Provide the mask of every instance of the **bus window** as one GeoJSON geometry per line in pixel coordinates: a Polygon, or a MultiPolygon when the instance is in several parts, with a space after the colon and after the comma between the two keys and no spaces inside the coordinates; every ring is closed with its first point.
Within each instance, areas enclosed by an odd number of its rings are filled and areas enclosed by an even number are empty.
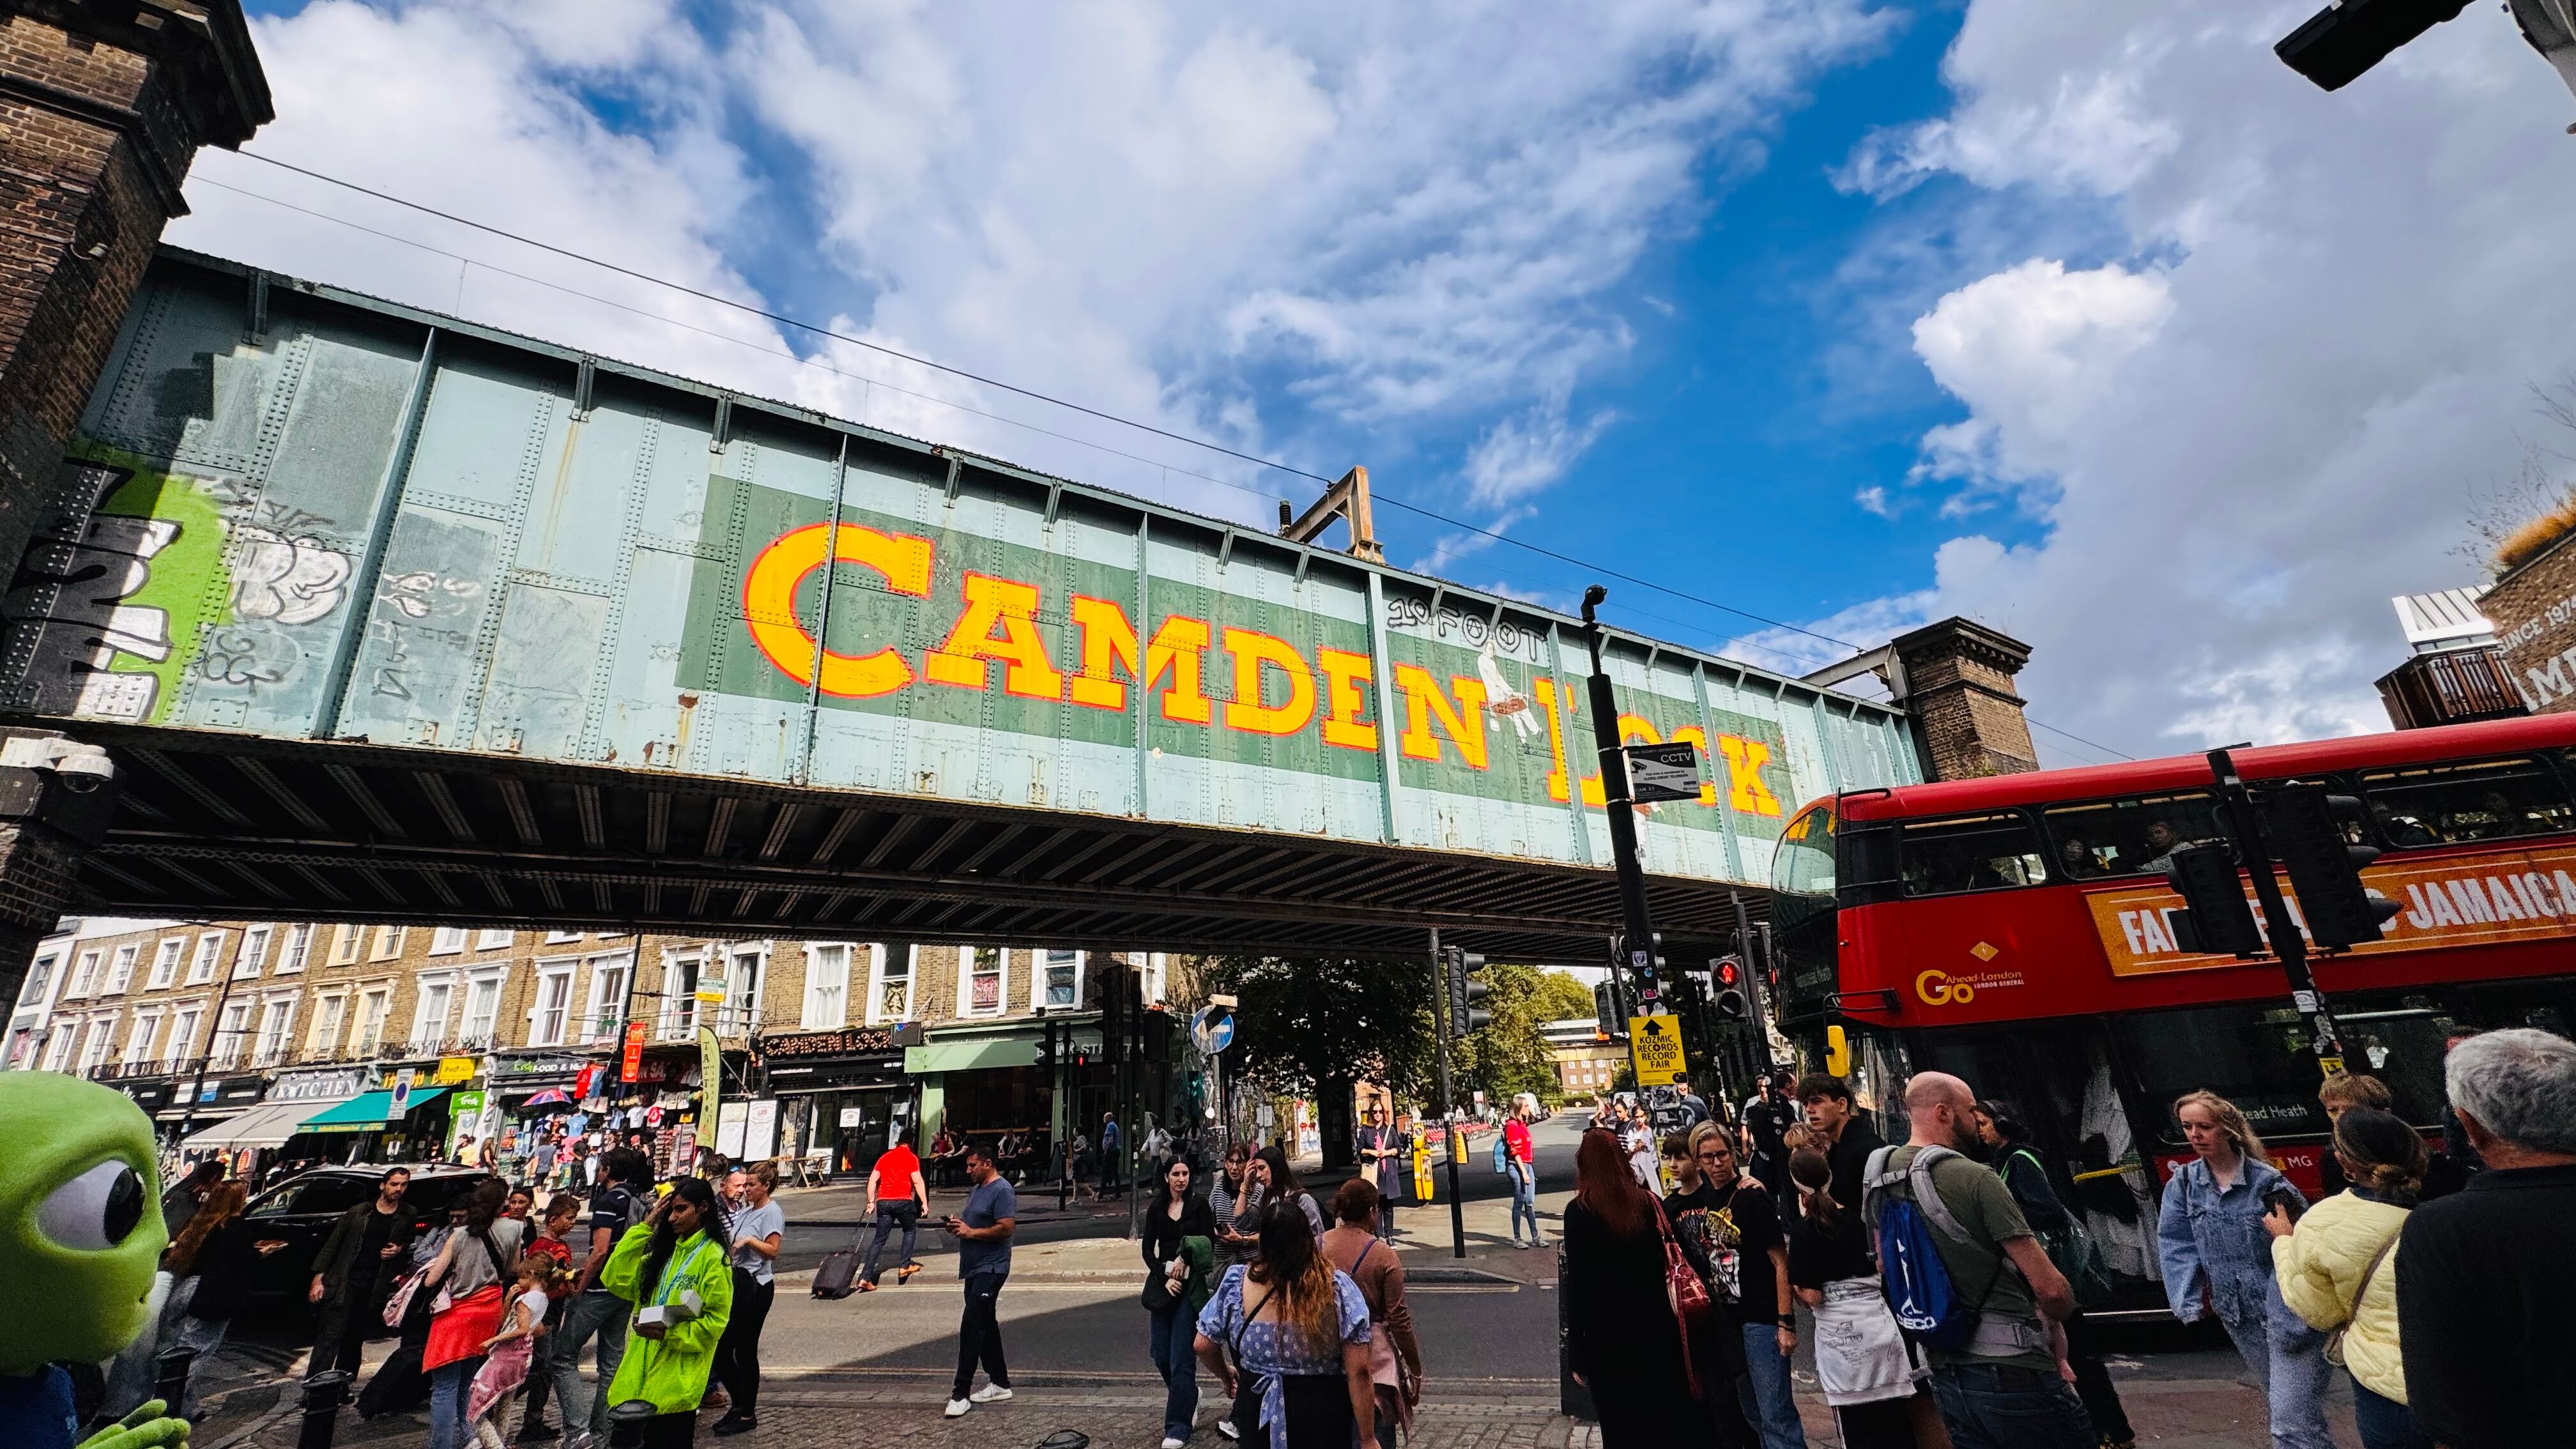
{"type": "Polygon", "coordinates": [[[2366,772],[2359,780],[2372,813],[2389,843],[2397,849],[2497,840],[2576,829],[2576,811],[2571,810],[2566,791],[2549,769],[2538,760],[2524,758],[2366,772]]]}
{"type": "Polygon", "coordinates": [[[2000,813],[1903,823],[1899,840],[1899,866],[1903,893],[1912,896],[2043,884],[2049,878],[2037,831],[2028,819],[2016,812],[2000,813]]]}
{"type": "Polygon", "coordinates": [[[1775,889],[1783,894],[1831,898],[1835,891],[1835,817],[1831,805],[1820,802],[1798,815],[1783,832],[1773,865],[1775,889]]]}
{"type": "Polygon", "coordinates": [[[2241,1004],[2198,1009],[2121,1014],[2112,1019],[2144,1088],[2145,1106],[2169,1148],[2185,1142],[2171,1111],[2173,1101],[2192,1090],[2207,1089],[2237,1104],[2258,1134],[2299,1135],[2323,1132],[2327,1120],[2315,1094],[2321,1078],[2314,1053],[2307,1048],[2299,1015],[2285,1003],[2278,1008],[2241,1004]]]}
{"type": "Polygon", "coordinates": [[[2053,858],[2061,878],[2077,880],[2130,874],[2158,867],[2177,846],[2223,837],[2214,815],[2214,801],[2207,793],[2181,793],[2050,807],[2044,814],[2056,849],[2053,858]]]}

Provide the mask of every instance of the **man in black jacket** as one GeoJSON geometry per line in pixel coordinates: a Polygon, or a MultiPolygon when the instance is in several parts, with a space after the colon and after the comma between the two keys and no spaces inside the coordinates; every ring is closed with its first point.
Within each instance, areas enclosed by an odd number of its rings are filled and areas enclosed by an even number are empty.
{"type": "Polygon", "coordinates": [[[2452,1048],[2444,1067],[2450,1105],[2485,1167],[2456,1194],[2417,1207],[2406,1222],[2394,1261],[2408,1407],[2422,1428],[2448,1449],[2514,1449],[2564,1441],[2576,1417],[2576,1381],[2567,1373],[2576,1353],[2576,1236],[2568,1228],[2576,1219],[2576,1044],[2541,1030],[2518,1028],[2475,1035],[2452,1048]]]}
{"type": "Polygon", "coordinates": [[[382,1174],[375,1198],[345,1210],[316,1256],[308,1298],[322,1309],[308,1372],[334,1368],[353,1373],[361,1366],[364,1340],[382,1326],[381,1313],[393,1284],[387,1281],[386,1265],[398,1257],[412,1237],[411,1221],[401,1208],[411,1174],[397,1166],[382,1174]]]}
{"type": "Polygon", "coordinates": [[[1828,1159],[1832,1173],[1830,1189],[1836,1203],[1844,1209],[1859,1210],[1866,1164],[1870,1154],[1885,1144],[1867,1116],[1857,1113],[1849,1085],[1840,1078],[1826,1073],[1811,1073],[1798,1080],[1796,1091],[1807,1127],[1828,1159]]]}

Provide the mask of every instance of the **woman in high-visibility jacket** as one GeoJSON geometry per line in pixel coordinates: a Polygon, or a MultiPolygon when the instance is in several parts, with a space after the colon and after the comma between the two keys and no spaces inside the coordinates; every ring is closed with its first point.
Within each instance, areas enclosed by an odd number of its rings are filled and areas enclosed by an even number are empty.
{"type": "Polygon", "coordinates": [[[626,1231],[602,1270],[601,1285],[641,1310],[683,1304],[687,1293],[697,1295],[697,1313],[666,1324],[632,1323],[632,1341],[608,1389],[610,1408],[641,1399],[656,1411],[643,1438],[647,1447],[693,1444],[697,1407],[705,1392],[717,1346],[730,1316],[733,1292],[732,1272],[724,1241],[724,1220],[712,1187],[700,1178],[679,1178],[647,1219],[626,1231]]]}

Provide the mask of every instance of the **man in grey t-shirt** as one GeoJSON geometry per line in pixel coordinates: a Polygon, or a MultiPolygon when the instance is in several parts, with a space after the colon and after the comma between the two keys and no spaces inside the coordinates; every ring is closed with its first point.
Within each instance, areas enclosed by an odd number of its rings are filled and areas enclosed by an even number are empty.
{"type": "Polygon", "coordinates": [[[2091,1423],[2061,1367],[2065,1344],[2059,1326],[2075,1309],[2071,1288],[2044,1252],[1999,1175],[1964,1154],[1976,1144],[1972,1093],[1963,1081],[1943,1073],[1925,1071],[1912,1077],[1904,1094],[1911,1132],[1907,1145],[1875,1153],[1867,1173],[1876,1187],[1868,1214],[1874,1226],[1887,1196],[1915,1201],[1910,1168],[1924,1150],[1948,1149],[1928,1170],[1939,1209],[1922,1209],[1952,1292],[1977,1310],[1977,1329],[1963,1350],[1932,1350],[1934,1392],[1956,1449],[2095,1449],[2091,1423]]]}
{"type": "Polygon", "coordinates": [[[1015,1229],[1016,1198],[1012,1186],[997,1172],[991,1149],[971,1142],[966,1149],[966,1170],[972,1186],[963,1214],[946,1217],[941,1228],[959,1241],[959,1277],[963,1280],[965,1304],[961,1320],[958,1365],[945,1417],[962,1417],[976,1404],[1013,1398],[996,1315],[997,1298],[1010,1269],[1010,1241],[1015,1229]],[[988,1381],[986,1388],[969,1392],[979,1362],[988,1381]]]}

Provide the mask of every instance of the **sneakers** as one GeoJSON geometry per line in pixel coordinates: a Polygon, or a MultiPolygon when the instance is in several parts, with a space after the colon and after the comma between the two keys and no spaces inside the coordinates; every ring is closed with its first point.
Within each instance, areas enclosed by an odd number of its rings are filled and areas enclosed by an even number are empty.
{"type": "Polygon", "coordinates": [[[1014,1397],[1013,1389],[1005,1386],[987,1384],[984,1388],[976,1390],[969,1396],[972,1402],[980,1404],[1007,1401],[1014,1397]]]}
{"type": "Polygon", "coordinates": [[[736,1413],[727,1413],[712,1426],[712,1432],[718,1436],[728,1436],[748,1432],[757,1427],[756,1416],[736,1413]]]}
{"type": "Polygon", "coordinates": [[[1219,1418],[1216,1422],[1216,1427],[1221,1435],[1226,1439],[1232,1441],[1240,1440],[1240,1431],[1230,1416],[1219,1418]]]}
{"type": "Polygon", "coordinates": [[[1161,1442],[1160,1449],[1186,1449],[1186,1440],[1168,1435],[1161,1442]]]}
{"type": "Polygon", "coordinates": [[[953,1398],[947,1402],[943,1413],[946,1418],[961,1418],[971,1411],[973,1404],[966,1398],[953,1398]]]}

